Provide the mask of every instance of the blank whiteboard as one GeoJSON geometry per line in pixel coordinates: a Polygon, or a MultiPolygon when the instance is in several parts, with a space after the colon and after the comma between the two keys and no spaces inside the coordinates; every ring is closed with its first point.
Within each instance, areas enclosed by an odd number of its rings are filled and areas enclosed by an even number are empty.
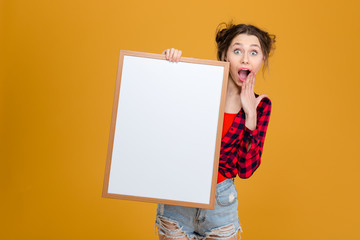
{"type": "Polygon", "coordinates": [[[160,203],[210,209],[214,208],[219,157],[225,100],[225,93],[228,79],[229,64],[225,62],[187,58],[182,57],[179,63],[168,62],[163,55],[120,50],[119,61],[110,131],[103,192],[103,197],[160,203]]]}

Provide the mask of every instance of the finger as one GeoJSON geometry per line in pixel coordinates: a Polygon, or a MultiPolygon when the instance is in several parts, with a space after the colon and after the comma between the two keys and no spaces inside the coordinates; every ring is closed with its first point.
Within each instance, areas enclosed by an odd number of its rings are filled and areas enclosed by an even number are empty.
{"type": "Polygon", "coordinates": [[[241,93],[244,94],[246,90],[247,80],[245,80],[242,84],[241,89],[241,93]]]}
{"type": "Polygon", "coordinates": [[[168,59],[171,63],[172,53],[173,50],[172,49],[168,49],[167,53],[168,55],[168,59]]]}
{"type": "Polygon", "coordinates": [[[166,49],[161,53],[165,55],[165,59],[168,60],[168,50],[170,49],[166,49]]]}
{"type": "Polygon", "coordinates": [[[254,92],[255,78],[255,73],[253,72],[252,71],[251,76],[249,87],[249,92],[250,90],[252,94],[254,92]]]}
{"type": "Polygon", "coordinates": [[[182,51],[180,50],[178,50],[176,58],[176,62],[179,62],[182,54],[182,51]]]}
{"type": "Polygon", "coordinates": [[[175,59],[174,60],[175,62],[179,62],[180,58],[182,53],[181,50],[176,50],[175,55],[175,59]]]}
{"type": "Polygon", "coordinates": [[[244,83],[245,88],[244,89],[244,93],[248,94],[250,89],[249,89],[251,86],[251,72],[247,77],[244,83]]]}
{"type": "Polygon", "coordinates": [[[174,53],[173,61],[175,62],[179,61],[177,60],[178,58],[179,50],[176,50],[174,53]]]}
{"type": "Polygon", "coordinates": [[[248,75],[250,75],[249,78],[249,84],[248,91],[250,95],[253,94],[254,90],[254,73],[252,72],[248,75]]]}
{"type": "Polygon", "coordinates": [[[252,76],[251,73],[247,76],[246,81],[246,93],[249,93],[251,85],[251,80],[252,76]]]}
{"type": "Polygon", "coordinates": [[[172,62],[173,61],[173,57],[175,50],[174,48],[171,48],[169,52],[169,61],[172,62]]]}
{"type": "Polygon", "coordinates": [[[267,94],[263,94],[261,95],[256,98],[257,102],[256,101],[256,106],[258,106],[262,99],[269,96],[265,95],[267,94]]]}
{"type": "Polygon", "coordinates": [[[246,78],[245,83],[245,89],[243,89],[247,92],[249,88],[249,78],[246,78]]]}
{"type": "Polygon", "coordinates": [[[172,50],[168,49],[167,49],[166,53],[167,59],[168,60],[170,61],[170,51],[172,50]]]}
{"type": "Polygon", "coordinates": [[[171,61],[174,62],[176,61],[177,55],[179,50],[177,49],[172,48],[173,52],[172,50],[171,59],[171,61]]]}

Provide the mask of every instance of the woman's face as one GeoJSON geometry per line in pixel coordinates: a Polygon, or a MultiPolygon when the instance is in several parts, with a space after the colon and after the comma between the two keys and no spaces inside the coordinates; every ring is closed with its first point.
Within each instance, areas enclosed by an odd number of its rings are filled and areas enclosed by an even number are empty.
{"type": "Polygon", "coordinates": [[[259,40],[256,36],[244,34],[240,34],[234,37],[226,53],[226,61],[230,62],[230,72],[229,74],[231,79],[237,86],[241,87],[243,83],[247,78],[250,72],[254,72],[256,74],[260,69],[264,60],[264,58],[259,40]]]}

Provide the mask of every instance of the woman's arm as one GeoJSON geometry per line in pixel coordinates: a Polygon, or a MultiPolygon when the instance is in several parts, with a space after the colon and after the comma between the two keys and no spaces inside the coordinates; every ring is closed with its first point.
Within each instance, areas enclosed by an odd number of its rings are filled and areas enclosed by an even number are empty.
{"type": "Polygon", "coordinates": [[[259,104],[257,110],[257,120],[256,127],[253,131],[244,125],[244,134],[240,142],[240,145],[238,151],[239,158],[238,165],[238,174],[240,178],[249,178],[255,171],[260,165],[263,148],[271,111],[271,102],[269,98],[263,98],[259,104]]]}

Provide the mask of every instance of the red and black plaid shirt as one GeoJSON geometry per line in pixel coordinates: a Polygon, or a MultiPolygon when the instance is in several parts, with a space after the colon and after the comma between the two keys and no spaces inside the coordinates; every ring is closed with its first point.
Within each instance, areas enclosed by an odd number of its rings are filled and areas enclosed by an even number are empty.
{"type": "MultiPolygon", "coordinates": [[[[271,110],[271,103],[270,99],[266,97],[262,99],[257,108],[257,126],[255,130],[249,130],[245,125],[245,114],[243,110],[240,111],[235,118],[229,130],[222,139],[221,145],[219,165],[219,172],[224,176],[228,178],[234,178],[237,174],[241,178],[248,178],[253,174],[260,164],[263,147],[271,110]],[[247,150],[247,145],[248,141],[251,145],[250,150],[247,150]]],[[[255,94],[256,98],[259,95],[255,94]]]]}

